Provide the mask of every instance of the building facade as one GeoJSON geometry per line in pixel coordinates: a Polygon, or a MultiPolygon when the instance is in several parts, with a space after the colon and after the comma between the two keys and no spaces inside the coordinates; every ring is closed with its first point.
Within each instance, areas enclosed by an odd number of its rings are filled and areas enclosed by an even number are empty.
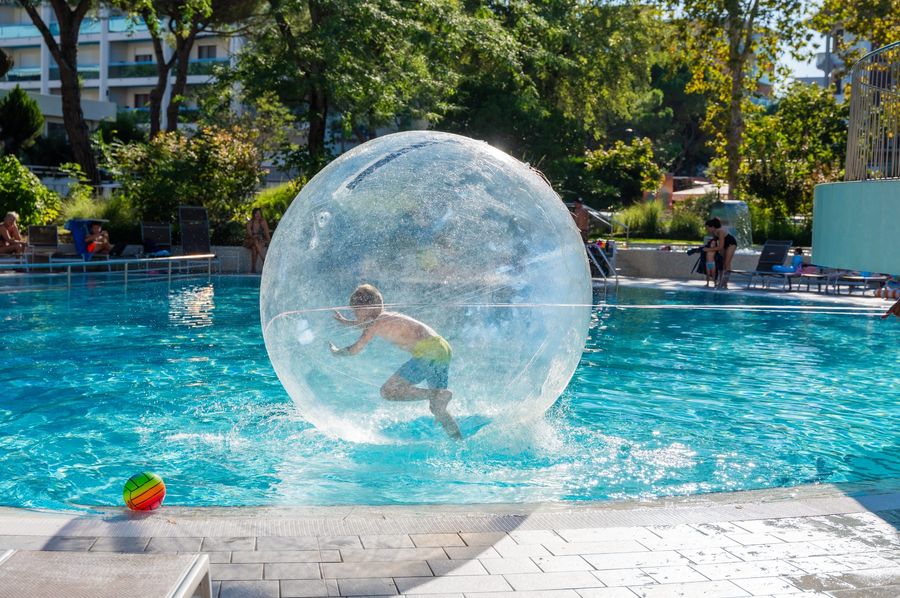
{"type": "MultiPolygon", "coordinates": [[[[108,9],[100,9],[84,18],[79,35],[78,68],[82,83],[82,99],[113,103],[118,111],[146,111],[150,92],[156,82],[156,67],[151,37],[143,21],[108,9]]],[[[0,5],[0,48],[14,59],[14,66],[0,82],[0,90],[20,86],[31,94],[56,95],[61,94],[58,68],[42,37],[25,10],[17,6],[0,5]]],[[[194,45],[189,65],[188,91],[208,83],[215,65],[229,62],[240,46],[241,38],[228,38],[213,34],[200,34],[194,45]]],[[[54,34],[59,31],[52,9],[46,4],[40,7],[41,16],[54,34]]],[[[191,104],[189,99],[184,105],[189,111],[191,104]]],[[[166,96],[171,88],[171,79],[166,96]]],[[[167,54],[172,51],[166,46],[167,54]]]]}

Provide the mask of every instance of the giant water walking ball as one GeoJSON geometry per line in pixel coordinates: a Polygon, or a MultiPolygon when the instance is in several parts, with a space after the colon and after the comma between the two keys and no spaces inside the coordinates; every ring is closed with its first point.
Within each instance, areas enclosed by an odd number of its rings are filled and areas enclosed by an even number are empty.
{"type": "Polygon", "coordinates": [[[161,477],[154,473],[144,472],[133,476],[126,483],[123,490],[123,498],[129,509],[139,511],[152,510],[160,507],[166,495],[166,487],[161,477]]]}
{"type": "Polygon", "coordinates": [[[355,356],[332,356],[328,343],[346,348],[363,333],[359,327],[343,325],[334,318],[336,307],[349,319],[354,315],[347,307],[350,294],[361,284],[372,284],[382,293],[386,311],[402,313],[429,326],[452,346],[448,383],[452,398],[447,408],[467,436],[476,428],[486,433],[496,424],[511,424],[542,415],[566,387],[581,356],[590,320],[591,282],[584,247],[569,211],[546,181],[526,165],[486,143],[447,133],[416,131],[389,135],[367,142],[336,159],[307,183],[283,216],[272,239],[261,280],[261,320],[267,352],[281,382],[306,419],[328,435],[354,441],[391,442],[443,436],[430,414],[428,401],[387,401],[380,395],[383,384],[412,357],[408,351],[377,337],[355,356]]]}

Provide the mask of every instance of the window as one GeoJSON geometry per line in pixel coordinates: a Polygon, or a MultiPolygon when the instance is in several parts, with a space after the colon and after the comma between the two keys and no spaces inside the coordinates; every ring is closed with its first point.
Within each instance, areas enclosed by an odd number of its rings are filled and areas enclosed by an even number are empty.
{"type": "Polygon", "coordinates": [[[147,106],[150,102],[150,95],[147,93],[138,93],[134,95],[134,108],[142,108],[147,106]]]}
{"type": "Polygon", "coordinates": [[[140,63],[147,63],[153,61],[153,54],[135,54],[135,62],[140,63]]]}
{"type": "Polygon", "coordinates": [[[214,45],[199,45],[198,48],[198,58],[201,60],[215,59],[217,56],[217,47],[214,45]]]}

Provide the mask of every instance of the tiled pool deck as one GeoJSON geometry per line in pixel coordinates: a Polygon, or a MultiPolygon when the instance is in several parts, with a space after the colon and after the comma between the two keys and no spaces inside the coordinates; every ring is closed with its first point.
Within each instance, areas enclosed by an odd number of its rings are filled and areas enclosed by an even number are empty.
{"type": "Polygon", "coordinates": [[[800,488],[699,496],[646,502],[446,507],[360,507],[193,509],[167,507],[146,516],[114,510],[84,515],[0,508],[0,548],[104,552],[206,552],[210,555],[215,597],[374,596],[394,595],[469,598],[586,598],[783,596],[900,597],[900,483],[880,484],[876,487],[809,486],[800,488]]]}

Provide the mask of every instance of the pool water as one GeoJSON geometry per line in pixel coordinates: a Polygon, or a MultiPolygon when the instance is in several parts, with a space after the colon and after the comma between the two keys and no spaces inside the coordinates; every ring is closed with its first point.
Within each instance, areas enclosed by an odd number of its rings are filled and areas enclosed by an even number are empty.
{"type": "Polygon", "coordinates": [[[71,289],[0,293],[4,348],[0,368],[0,505],[48,508],[120,504],[123,481],[139,471],[153,470],[167,481],[167,505],[221,506],[573,501],[639,498],[796,485],[900,478],[900,325],[865,314],[824,310],[785,295],[751,296],[741,293],[673,292],[623,287],[596,311],[583,359],[568,389],[548,413],[530,425],[496,429],[457,444],[441,438],[398,445],[354,444],[324,437],[302,419],[280,384],[268,360],[259,327],[258,279],[230,277],[123,285],[93,277],[71,289]]]}

